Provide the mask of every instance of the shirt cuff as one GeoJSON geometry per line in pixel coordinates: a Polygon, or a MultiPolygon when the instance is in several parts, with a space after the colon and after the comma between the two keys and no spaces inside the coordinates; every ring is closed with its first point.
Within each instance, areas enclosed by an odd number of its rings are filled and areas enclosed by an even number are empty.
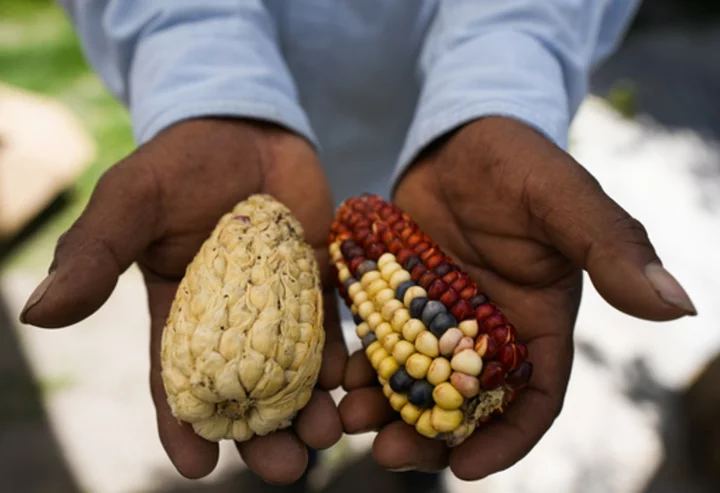
{"type": "Polygon", "coordinates": [[[442,135],[476,119],[488,116],[502,116],[516,119],[534,128],[561,148],[566,148],[570,118],[563,69],[557,58],[536,39],[519,31],[505,30],[488,33],[462,41],[454,46],[446,47],[426,65],[421,96],[392,179],[394,188],[401,176],[424,149],[442,135]]]}
{"type": "Polygon", "coordinates": [[[130,96],[129,105],[135,140],[142,145],[168,126],[186,119],[212,116],[262,119],[284,126],[306,138],[313,146],[318,147],[318,143],[308,118],[299,103],[294,83],[277,48],[270,27],[254,19],[230,18],[175,25],[147,34],[138,44],[130,70],[130,96]]]}

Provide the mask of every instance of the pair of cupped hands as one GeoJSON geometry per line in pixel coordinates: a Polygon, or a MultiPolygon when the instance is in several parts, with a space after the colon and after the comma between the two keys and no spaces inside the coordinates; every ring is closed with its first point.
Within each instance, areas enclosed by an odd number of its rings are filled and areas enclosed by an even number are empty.
{"type": "Polygon", "coordinates": [[[527,344],[534,372],[529,385],[500,419],[480,429],[460,446],[450,449],[441,441],[426,439],[395,416],[363,352],[348,355],[339,324],[326,244],[334,210],[330,188],[313,148],[304,139],[275,125],[238,119],[195,119],[172,126],[104,173],[82,215],[59,240],[49,274],[30,297],[20,319],[26,323],[45,328],[65,327],[89,317],[109,298],[121,274],[135,262],[145,278],[151,321],[151,387],[161,442],[175,467],[184,477],[199,478],[211,473],[218,460],[218,445],[205,441],[171,415],[161,380],[159,339],[180,278],[221,215],[253,193],[269,193],[288,206],[306,228],[306,240],[315,247],[326,288],[326,350],[316,391],[290,428],[237,445],[241,458],[257,474],[270,483],[292,483],[304,473],[308,459],[306,446],[325,450],[346,434],[378,431],[371,450],[378,465],[391,470],[439,471],[447,467],[459,478],[473,481],[509,467],[529,453],[561,411],[573,360],[573,331],[581,296],[584,269],[598,291],[615,308],[633,316],[660,322],[694,314],[693,304],[677,281],[664,269],[642,225],[605,194],[598,182],[577,162],[529,126],[505,117],[487,117],[468,123],[434,143],[405,173],[394,192],[393,201],[413,218],[498,304],[527,344]],[[337,407],[328,391],[342,386],[347,391],[337,407]]]}

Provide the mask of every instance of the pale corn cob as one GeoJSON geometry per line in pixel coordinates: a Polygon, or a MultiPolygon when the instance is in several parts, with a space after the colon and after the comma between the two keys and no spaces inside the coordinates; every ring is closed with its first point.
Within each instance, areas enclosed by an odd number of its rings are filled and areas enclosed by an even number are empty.
{"type": "Polygon", "coordinates": [[[296,413],[307,404],[318,376],[325,337],[323,326],[324,317],[319,272],[313,248],[304,242],[302,226],[286,207],[268,195],[253,195],[223,216],[186,271],[177,291],[162,336],[162,376],[170,407],[175,417],[192,424],[196,433],[208,440],[233,439],[241,442],[288,426],[296,413]]]}
{"type": "Polygon", "coordinates": [[[403,420],[424,436],[445,440],[451,447],[459,444],[473,432],[477,425],[504,411],[517,392],[527,384],[533,372],[526,346],[518,340],[516,330],[500,311],[433,241],[423,233],[407,214],[376,196],[366,194],[346,200],[339,208],[330,235],[329,249],[340,293],[354,315],[359,337],[390,403],[403,420]]]}

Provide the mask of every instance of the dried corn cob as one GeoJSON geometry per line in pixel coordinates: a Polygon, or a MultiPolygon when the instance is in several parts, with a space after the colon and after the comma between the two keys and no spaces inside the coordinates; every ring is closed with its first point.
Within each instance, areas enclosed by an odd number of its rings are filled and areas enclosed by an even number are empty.
{"type": "Polygon", "coordinates": [[[520,389],[528,383],[532,373],[526,346],[518,340],[515,328],[469,277],[400,209],[377,196],[366,194],[345,201],[339,208],[331,230],[329,248],[340,294],[353,313],[363,347],[393,408],[423,436],[445,440],[451,447],[459,444],[473,432],[477,425],[502,412],[520,389]]]}
{"type": "Polygon", "coordinates": [[[303,227],[285,206],[268,195],[253,195],[223,216],[188,268],[175,297],[162,336],[162,376],[171,411],[178,419],[191,423],[196,433],[208,440],[232,439],[242,441],[289,426],[294,415],[307,404],[318,377],[325,338],[319,271],[313,248],[303,240],[303,227]]]}

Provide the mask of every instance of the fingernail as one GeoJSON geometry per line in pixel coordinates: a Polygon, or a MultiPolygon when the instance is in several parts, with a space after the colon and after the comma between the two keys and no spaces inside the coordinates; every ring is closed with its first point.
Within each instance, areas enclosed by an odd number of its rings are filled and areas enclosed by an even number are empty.
{"type": "Polygon", "coordinates": [[[661,264],[653,262],[647,265],[645,269],[645,275],[661,299],[667,303],[684,310],[689,315],[694,316],[698,314],[688,295],[679,283],[661,264]]]}
{"type": "Polygon", "coordinates": [[[407,466],[403,466],[396,468],[389,468],[388,470],[391,472],[398,472],[398,473],[402,472],[406,472],[413,471],[416,469],[414,466],[408,465],[407,466]]]}
{"type": "Polygon", "coordinates": [[[21,323],[26,323],[26,318],[28,311],[40,302],[52,283],[55,277],[55,272],[51,272],[36,288],[30,296],[22,310],[19,318],[21,323]]]}

